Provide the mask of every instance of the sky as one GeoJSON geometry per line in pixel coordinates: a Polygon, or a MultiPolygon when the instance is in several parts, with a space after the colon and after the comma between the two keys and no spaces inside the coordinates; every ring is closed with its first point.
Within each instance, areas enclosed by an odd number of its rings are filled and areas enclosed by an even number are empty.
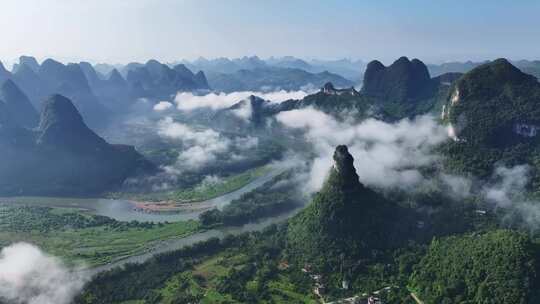
{"type": "Polygon", "coordinates": [[[40,61],[50,56],[63,61],[87,60],[93,62],[122,63],[147,60],[153,58],[163,61],[173,61],[184,59],[253,56],[265,57],[290,55],[308,59],[312,58],[329,59],[346,58],[368,60],[378,59],[388,63],[403,55],[433,63],[458,60],[481,60],[502,57],[513,59],[540,59],[540,1],[536,0],[452,0],[410,0],[396,1],[386,0],[136,0],[2,0],[0,4],[0,38],[2,42],[0,61],[9,62],[23,54],[36,56],[40,61]]]}

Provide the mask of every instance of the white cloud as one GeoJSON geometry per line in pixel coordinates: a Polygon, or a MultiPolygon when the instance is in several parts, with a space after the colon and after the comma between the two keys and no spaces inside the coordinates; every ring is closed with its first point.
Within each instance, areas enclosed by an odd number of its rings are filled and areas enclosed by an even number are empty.
{"type": "Polygon", "coordinates": [[[196,169],[213,162],[216,161],[218,155],[227,152],[233,148],[244,150],[255,148],[258,144],[258,139],[250,136],[244,137],[228,138],[211,129],[197,130],[187,125],[175,121],[170,117],[166,117],[158,122],[158,134],[164,137],[181,141],[185,149],[179,155],[175,165],[172,167],[165,168],[172,174],[180,174],[182,168],[186,169],[196,169]]]}
{"type": "Polygon", "coordinates": [[[165,101],[162,101],[154,105],[153,110],[154,108],[154,111],[160,112],[168,110],[172,108],[173,106],[173,104],[169,102],[165,101]]]}
{"type": "Polygon", "coordinates": [[[79,272],[69,269],[59,260],[42,252],[38,247],[27,243],[17,243],[10,246],[3,248],[0,254],[0,298],[17,303],[40,304],[70,304],[74,297],[83,287],[85,280],[79,272]]]}
{"type": "Polygon", "coordinates": [[[269,92],[269,93],[250,91],[246,91],[227,93],[212,93],[205,95],[195,95],[191,93],[180,92],[176,95],[175,102],[179,110],[185,111],[189,111],[201,108],[210,108],[214,110],[230,107],[238,102],[247,98],[252,95],[254,95],[270,101],[279,103],[291,99],[301,99],[312,92],[308,91],[288,91],[280,90],[282,91],[269,92]]]}
{"type": "Polygon", "coordinates": [[[531,168],[527,165],[520,165],[512,167],[507,167],[501,166],[496,168],[492,177],[493,181],[483,187],[483,194],[486,200],[501,209],[507,212],[506,220],[509,220],[511,224],[516,224],[516,218],[511,216],[519,216],[518,223],[523,224],[530,229],[536,231],[540,228],[540,202],[532,200],[527,196],[527,191],[526,187],[530,179],[530,172],[531,168]]]}
{"type": "Polygon", "coordinates": [[[388,187],[409,188],[417,186],[426,181],[417,167],[431,165],[439,159],[432,151],[433,147],[441,143],[447,139],[446,130],[436,122],[432,116],[424,116],[411,120],[405,119],[395,123],[387,123],[374,119],[369,119],[357,124],[349,122],[341,122],[329,115],[311,108],[279,113],[276,119],[288,127],[304,129],[306,138],[314,145],[317,155],[311,169],[311,176],[309,186],[313,192],[321,187],[327,173],[332,164],[333,151],[337,145],[343,144],[348,145],[349,150],[355,159],[355,166],[362,182],[369,185],[380,187],[388,187]]]}
{"type": "Polygon", "coordinates": [[[251,102],[247,102],[239,108],[232,111],[233,114],[242,119],[246,121],[249,121],[247,120],[251,119],[252,113],[252,107],[251,102]]]}
{"type": "Polygon", "coordinates": [[[438,176],[443,184],[449,187],[450,194],[457,199],[461,199],[469,197],[472,193],[472,179],[461,176],[443,173],[438,176]]]}
{"type": "Polygon", "coordinates": [[[498,206],[506,208],[512,206],[513,200],[519,196],[522,196],[525,192],[525,188],[528,182],[529,178],[528,176],[530,168],[526,165],[518,165],[520,166],[508,167],[496,167],[493,178],[497,181],[485,187],[484,188],[484,193],[487,200],[496,203],[498,206]]]}
{"type": "Polygon", "coordinates": [[[221,136],[218,132],[210,129],[200,130],[196,130],[187,125],[175,121],[169,116],[158,122],[158,134],[162,136],[182,141],[188,148],[182,151],[178,157],[177,164],[185,168],[197,168],[216,160],[216,154],[226,152],[231,144],[230,140],[221,136]]]}

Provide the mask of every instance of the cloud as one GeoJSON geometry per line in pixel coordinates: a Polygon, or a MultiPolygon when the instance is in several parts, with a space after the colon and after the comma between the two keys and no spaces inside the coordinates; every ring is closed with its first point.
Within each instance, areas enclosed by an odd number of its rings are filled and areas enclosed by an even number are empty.
{"type": "Polygon", "coordinates": [[[526,188],[530,180],[530,174],[531,168],[527,165],[519,165],[512,167],[499,166],[495,169],[491,182],[486,184],[483,188],[483,195],[486,201],[492,204],[497,208],[505,211],[507,216],[503,219],[513,225],[517,223],[523,225],[532,230],[537,231],[540,227],[540,202],[531,199],[526,195],[528,191],[526,188]]]}
{"type": "Polygon", "coordinates": [[[473,181],[469,178],[461,176],[444,173],[440,173],[438,177],[442,183],[448,187],[448,193],[455,199],[462,199],[470,197],[472,194],[472,189],[473,181]]]}
{"type": "Polygon", "coordinates": [[[362,182],[366,184],[378,187],[395,187],[405,189],[409,189],[429,181],[425,179],[418,168],[424,166],[433,165],[439,158],[433,151],[434,147],[447,139],[446,131],[432,116],[422,116],[413,120],[405,119],[395,123],[388,123],[371,118],[356,124],[349,121],[337,121],[334,117],[312,108],[279,113],[276,120],[289,127],[305,130],[305,137],[314,147],[317,155],[312,164],[308,186],[312,192],[321,188],[327,173],[333,162],[332,157],[336,145],[347,144],[351,153],[355,158],[355,166],[362,182]]]}
{"type": "Polygon", "coordinates": [[[525,192],[525,188],[529,180],[529,176],[528,176],[530,169],[528,165],[519,165],[512,167],[507,167],[501,166],[496,168],[493,175],[494,182],[484,187],[484,195],[487,200],[496,204],[501,207],[506,208],[513,205],[513,201],[514,199],[522,196],[525,192]]]}
{"type": "Polygon", "coordinates": [[[154,105],[153,110],[154,108],[154,111],[160,112],[168,110],[172,108],[173,106],[173,104],[169,102],[165,101],[162,101],[154,105]]]}
{"type": "Polygon", "coordinates": [[[232,111],[233,114],[242,119],[246,121],[250,121],[248,120],[251,119],[252,113],[253,111],[251,102],[247,102],[239,108],[232,111]]]}
{"type": "Polygon", "coordinates": [[[158,122],[158,134],[165,137],[182,141],[187,148],[182,151],[178,157],[177,164],[184,168],[198,168],[206,164],[216,160],[216,154],[227,152],[231,143],[229,139],[223,137],[217,132],[210,129],[200,130],[196,130],[187,125],[174,121],[171,117],[167,117],[158,122]]]}
{"type": "Polygon", "coordinates": [[[258,144],[258,139],[250,136],[230,138],[226,137],[211,129],[205,129],[197,130],[185,124],[175,121],[170,117],[166,117],[158,122],[158,134],[163,137],[179,141],[181,141],[184,148],[180,153],[174,166],[164,168],[172,174],[180,174],[182,169],[197,169],[202,167],[217,160],[218,155],[229,152],[233,148],[244,150],[255,148],[258,144]]]}
{"type": "Polygon", "coordinates": [[[3,248],[0,254],[0,298],[15,303],[42,304],[70,304],[74,297],[83,287],[85,280],[79,272],[69,269],[59,260],[42,252],[38,247],[27,243],[17,243],[10,246],[3,248]]]}
{"type": "Polygon", "coordinates": [[[242,100],[247,98],[252,95],[254,95],[270,101],[279,103],[291,99],[301,99],[313,92],[309,91],[288,91],[280,90],[282,91],[266,92],[245,91],[228,93],[212,93],[205,95],[195,95],[191,93],[180,92],[176,95],[175,102],[178,109],[184,111],[191,111],[200,108],[210,108],[213,110],[223,109],[231,106],[242,100]]]}

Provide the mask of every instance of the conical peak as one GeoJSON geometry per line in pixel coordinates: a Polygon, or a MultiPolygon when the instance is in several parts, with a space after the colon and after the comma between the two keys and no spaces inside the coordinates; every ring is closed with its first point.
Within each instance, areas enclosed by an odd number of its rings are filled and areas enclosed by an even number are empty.
{"type": "Polygon", "coordinates": [[[76,123],[76,125],[83,124],[83,120],[80,114],[71,101],[67,98],[59,94],[55,94],[45,101],[43,105],[43,110],[41,116],[40,126],[40,130],[44,130],[54,124],[64,124],[72,126],[76,123]]]}
{"type": "Polygon", "coordinates": [[[353,156],[349,153],[347,145],[341,145],[336,147],[333,157],[335,164],[335,169],[339,172],[343,174],[348,174],[352,173],[356,174],[356,170],[354,167],[354,160],[353,156]]]}
{"type": "Polygon", "coordinates": [[[334,166],[332,171],[326,184],[332,187],[337,186],[344,190],[357,190],[364,187],[359,181],[359,177],[354,166],[354,160],[353,156],[349,152],[347,146],[341,145],[336,147],[333,157],[334,161],[334,166]]]}

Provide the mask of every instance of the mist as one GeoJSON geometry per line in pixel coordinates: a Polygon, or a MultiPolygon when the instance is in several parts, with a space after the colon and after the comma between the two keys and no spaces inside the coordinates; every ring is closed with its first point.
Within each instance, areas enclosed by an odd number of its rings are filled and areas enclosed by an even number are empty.
{"type": "MultiPolygon", "coordinates": [[[[158,122],[158,134],[163,137],[182,142],[183,146],[186,147],[179,155],[175,168],[183,168],[196,169],[213,162],[217,159],[217,155],[225,153],[234,148],[244,150],[253,148],[258,145],[258,138],[249,136],[230,138],[223,136],[218,132],[211,129],[202,129],[198,130],[180,122],[176,122],[170,117],[166,117],[158,122]]],[[[172,168],[167,168],[171,171],[175,170],[172,168]]]]}
{"type": "Polygon", "coordinates": [[[533,231],[537,231],[540,227],[540,202],[527,196],[527,187],[530,182],[531,167],[527,165],[518,165],[513,167],[499,166],[496,168],[490,181],[482,188],[482,193],[486,201],[491,204],[495,209],[502,210],[506,215],[503,219],[506,224],[524,226],[533,231]]]}
{"type": "Polygon", "coordinates": [[[245,91],[228,93],[210,93],[206,95],[196,95],[192,93],[184,92],[180,92],[176,95],[175,102],[178,110],[186,111],[190,111],[201,108],[208,108],[215,110],[227,108],[252,95],[277,103],[292,99],[301,99],[313,92],[307,88],[306,90],[292,91],[287,91],[283,90],[270,92],[245,91]]]}
{"type": "Polygon", "coordinates": [[[79,272],[66,266],[58,259],[45,253],[35,246],[28,243],[17,243],[2,249],[0,253],[0,298],[14,303],[41,304],[67,304],[71,302],[75,296],[79,293],[87,279],[79,272]]]}
{"type": "Polygon", "coordinates": [[[279,113],[276,119],[287,127],[305,130],[305,139],[312,144],[317,155],[312,164],[308,186],[310,191],[316,191],[322,186],[327,173],[333,162],[332,153],[336,146],[342,144],[348,145],[349,150],[355,159],[355,166],[361,181],[366,184],[374,187],[409,189],[416,187],[429,181],[420,173],[419,167],[434,165],[440,158],[433,152],[433,148],[448,139],[445,129],[431,116],[422,116],[412,120],[405,119],[396,123],[388,123],[370,118],[359,123],[355,123],[349,120],[337,121],[334,117],[312,108],[279,113]]]}

